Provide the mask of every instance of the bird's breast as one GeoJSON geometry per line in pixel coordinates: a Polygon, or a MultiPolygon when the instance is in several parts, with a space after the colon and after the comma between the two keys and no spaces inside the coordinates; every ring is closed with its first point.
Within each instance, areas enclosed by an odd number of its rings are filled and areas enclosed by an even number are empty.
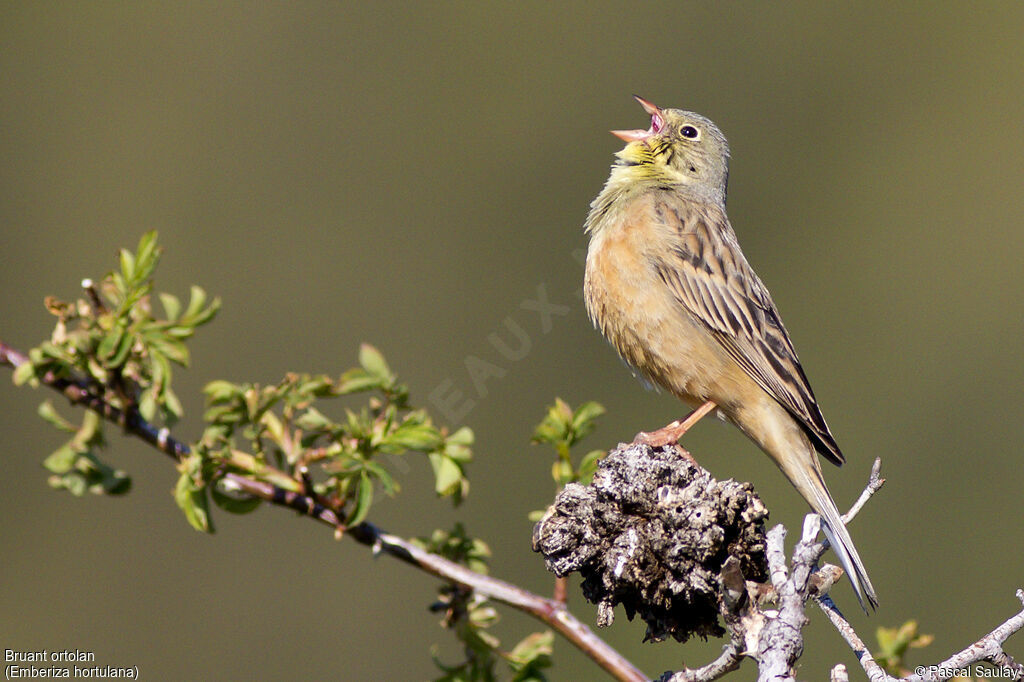
{"type": "Polygon", "coordinates": [[[627,362],[649,380],[690,403],[699,403],[723,394],[723,385],[739,369],[708,331],[683,307],[657,273],[657,255],[673,247],[648,206],[640,198],[633,207],[603,219],[599,228],[593,231],[587,257],[584,291],[586,307],[593,322],[627,362]]]}

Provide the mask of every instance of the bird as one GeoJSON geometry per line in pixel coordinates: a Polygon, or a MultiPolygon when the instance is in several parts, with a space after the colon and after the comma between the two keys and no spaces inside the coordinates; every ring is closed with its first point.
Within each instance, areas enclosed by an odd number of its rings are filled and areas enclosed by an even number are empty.
{"type": "Polygon", "coordinates": [[[736,426],[770,457],[822,521],[822,528],[849,578],[862,609],[879,605],[873,585],[825,482],[817,454],[837,466],[846,461],[823,416],[771,294],[745,258],[726,213],[729,149],[726,137],[710,119],[693,112],[657,106],[638,96],[634,96],[650,117],[649,129],[610,131],[625,142],[600,193],[593,201],[583,229],[589,237],[584,280],[584,299],[589,318],[641,379],[670,393],[695,409],[687,418],[650,433],[641,432],[634,440],[654,446],[676,445],[683,433],[709,412],[736,426]]]}

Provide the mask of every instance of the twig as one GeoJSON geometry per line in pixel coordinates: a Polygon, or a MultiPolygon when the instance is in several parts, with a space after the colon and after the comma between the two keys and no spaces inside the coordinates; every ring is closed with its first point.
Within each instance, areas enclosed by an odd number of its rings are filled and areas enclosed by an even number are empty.
{"type": "Polygon", "coordinates": [[[659,678],[659,682],[711,682],[720,678],[728,673],[738,669],[743,658],[742,638],[736,637],[724,647],[721,655],[713,661],[698,668],[685,670],[659,678]]]}
{"type": "MultiPolygon", "coordinates": [[[[881,489],[885,482],[885,479],[880,477],[881,457],[875,459],[869,475],[869,481],[858,498],[850,508],[847,513],[841,516],[843,523],[847,525],[855,518],[871,497],[881,489]]],[[[824,553],[830,546],[828,539],[824,538],[820,544],[815,561],[819,560],[824,553]]],[[[827,590],[822,590],[822,592],[827,592],[827,590]]]]}
{"type": "Polygon", "coordinates": [[[556,577],[554,584],[553,595],[554,601],[564,605],[568,600],[568,588],[569,584],[568,577],[556,577]]]}
{"type": "MultiPolygon", "coordinates": [[[[1024,608],[1019,612],[973,644],[936,665],[918,666],[915,673],[903,678],[896,678],[889,675],[874,659],[851,625],[842,615],[828,596],[816,598],[818,604],[857,657],[871,682],[936,682],[958,676],[971,664],[987,661],[1009,673],[1000,677],[1019,680],[1024,679],[1024,666],[1003,651],[1002,644],[1012,635],[1024,628],[1024,608]]],[[[1024,590],[1017,590],[1017,597],[1024,605],[1024,590]]]]}
{"type": "Polygon", "coordinates": [[[99,315],[107,312],[108,310],[102,299],[96,286],[92,279],[82,279],[81,286],[85,291],[93,307],[95,315],[99,315]]]}
{"type": "MultiPolygon", "coordinates": [[[[177,460],[188,454],[190,450],[187,445],[172,438],[166,428],[160,429],[143,420],[137,411],[124,412],[93,393],[85,382],[77,382],[48,372],[39,378],[41,383],[63,394],[72,404],[85,407],[99,414],[105,419],[124,428],[128,432],[140,438],[165,454],[177,460]]],[[[30,361],[25,354],[0,341],[0,364],[15,368],[30,361]]]]}
{"type": "MultiPolygon", "coordinates": [[[[385,532],[366,521],[355,526],[344,528],[344,535],[373,549],[375,554],[384,553],[457,586],[471,589],[488,598],[528,613],[561,634],[616,679],[628,682],[638,682],[649,678],[601,639],[557,601],[539,596],[510,583],[475,572],[466,567],[429,552],[402,538],[385,532]]],[[[171,437],[166,429],[159,429],[145,421],[135,410],[122,411],[91,392],[86,385],[48,373],[40,378],[40,382],[63,394],[74,404],[89,408],[176,460],[191,454],[189,446],[171,437]]],[[[289,508],[329,525],[333,529],[343,528],[342,520],[335,511],[312,497],[265,482],[230,472],[223,476],[226,485],[276,505],[289,508]]],[[[15,368],[29,361],[26,355],[0,341],[0,364],[15,368]]]]}
{"type": "Polygon", "coordinates": [[[881,458],[879,456],[874,462],[869,477],[869,482],[859,497],[851,507],[847,513],[841,517],[845,525],[849,524],[856,516],[867,502],[885,483],[885,479],[880,477],[881,458]]]}
{"type": "Polygon", "coordinates": [[[830,597],[826,594],[814,600],[836,628],[840,635],[847,643],[853,651],[871,682],[888,682],[897,679],[889,676],[886,672],[875,660],[865,644],[860,638],[850,623],[846,620],[830,597]]]}
{"type": "Polygon", "coordinates": [[[739,668],[743,656],[735,645],[731,643],[724,647],[721,655],[715,660],[699,668],[685,670],[659,679],[659,682],[711,682],[739,668]]]}
{"type": "MultiPolygon", "coordinates": [[[[1009,619],[997,628],[967,648],[936,665],[928,666],[918,666],[915,673],[905,678],[896,678],[888,674],[873,657],[865,644],[828,595],[814,597],[818,605],[853,651],[871,682],[936,682],[954,677],[962,673],[971,664],[986,661],[1011,673],[1013,679],[1024,680],[1024,665],[1016,661],[1002,650],[1002,644],[1012,635],[1024,627],[1024,610],[1009,619]]],[[[885,481],[880,475],[880,458],[874,461],[868,484],[848,513],[843,516],[844,523],[850,523],[871,496],[881,488],[885,481]]],[[[1024,590],[1017,590],[1017,596],[1024,604],[1024,590]]]]}
{"type": "MultiPolygon", "coordinates": [[[[1004,668],[1014,675],[1012,679],[1019,680],[1024,679],[1024,665],[1016,661],[1002,650],[1002,644],[1012,635],[1024,628],[1024,609],[1023,609],[973,644],[943,661],[935,666],[924,666],[923,674],[913,674],[906,679],[910,682],[944,680],[957,675],[958,671],[974,663],[986,661],[998,667],[1004,668]]],[[[1024,590],[1018,589],[1015,594],[1024,606],[1024,590]]]]}

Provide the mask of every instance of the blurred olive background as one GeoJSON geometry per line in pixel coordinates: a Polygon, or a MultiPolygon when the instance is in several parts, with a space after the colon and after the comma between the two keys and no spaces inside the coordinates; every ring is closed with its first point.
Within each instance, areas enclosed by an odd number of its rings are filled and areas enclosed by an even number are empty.
{"type": "MultiPolygon", "coordinates": [[[[175,430],[186,441],[200,432],[201,385],[214,378],[271,382],[289,370],[337,373],[354,364],[360,341],[374,342],[440,421],[449,421],[431,393],[448,396],[478,437],[470,497],[459,514],[493,549],[492,573],[546,594],[553,582],[530,547],[529,513],[552,499],[549,452],[528,442],[551,399],[600,400],[610,411],[583,447],[608,447],[683,414],[673,398],[642,390],[587,321],[579,295],[583,220],[621,143],[606,131],[648,125],[630,94],[707,114],[725,130],[733,149],[729,210],[746,253],[772,291],[849,464],[825,473],[841,507],[855,499],[878,455],[888,482],[851,529],[883,602],[871,619],[858,612],[847,584],[835,591],[862,634],[915,617],[937,641],[911,662],[935,662],[979,637],[1020,607],[1012,593],[1024,583],[1021,444],[1024,439],[1024,199],[1024,47],[1021,3],[518,3],[4,3],[0,7],[0,218],[4,249],[1,339],[25,350],[50,333],[43,296],[77,297],[81,278],[103,276],[146,229],[158,229],[165,249],[156,287],[184,296],[192,282],[223,298],[223,312],[192,342],[193,366],[175,379],[189,416],[175,430]],[[502,357],[488,337],[516,345],[509,323],[525,330],[530,349],[517,361],[502,357]],[[475,385],[466,358],[491,362],[497,375],[475,385]],[[547,321],[530,306],[540,292],[562,308],[547,321]]],[[[147,679],[431,679],[431,648],[451,663],[461,654],[429,610],[437,581],[277,508],[234,519],[219,513],[212,538],[190,530],[169,494],[177,475],[164,457],[109,428],[110,457],[135,477],[126,499],[77,498],[48,490],[41,460],[62,438],[35,416],[35,405],[52,394],[7,386],[0,393],[3,462],[0,648],[93,650],[100,665],[136,665],[147,679]]],[[[806,508],[765,457],[730,427],[705,421],[686,444],[716,476],[749,479],[794,536],[806,508]]],[[[397,462],[404,493],[373,508],[372,520],[403,536],[424,535],[456,518],[447,504],[432,498],[429,466],[415,456],[397,462]]],[[[651,675],[714,658],[722,643],[641,644],[644,627],[620,619],[601,634],[651,675]]],[[[812,611],[801,675],[821,680],[834,661],[857,662],[817,611],[812,611]]],[[[602,672],[558,639],[552,680],[602,679],[602,672]]],[[[508,610],[496,632],[508,646],[540,626],[508,610]]],[[[572,608],[592,624],[594,611],[573,589],[572,608]]],[[[753,679],[755,668],[747,663],[733,679],[753,679]]]]}

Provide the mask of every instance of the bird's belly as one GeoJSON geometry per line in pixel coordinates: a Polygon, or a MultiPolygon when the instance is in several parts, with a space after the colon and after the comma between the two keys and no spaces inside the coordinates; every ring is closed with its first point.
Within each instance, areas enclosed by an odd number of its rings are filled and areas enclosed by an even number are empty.
{"type": "Polygon", "coordinates": [[[631,244],[629,232],[623,231],[618,235],[594,235],[588,256],[584,289],[586,304],[590,317],[623,358],[646,378],[689,403],[698,404],[706,400],[714,400],[724,407],[721,401],[738,394],[736,383],[745,384],[751,381],[706,329],[692,317],[661,280],[639,245],[631,244]]]}

